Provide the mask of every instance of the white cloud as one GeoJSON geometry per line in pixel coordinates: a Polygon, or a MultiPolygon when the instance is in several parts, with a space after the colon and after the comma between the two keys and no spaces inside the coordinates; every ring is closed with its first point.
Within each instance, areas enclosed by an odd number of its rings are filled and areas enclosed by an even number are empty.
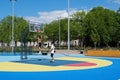
{"type": "Polygon", "coordinates": [[[120,4],[120,0],[108,0],[115,3],[120,4]]]}
{"type": "Polygon", "coordinates": [[[114,2],[120,4],[120,0],[114,0],[114,2]]]}
{"type": "MultiPolygon", "coordinates": [[[[33,23],[49,23],[54,20],[57,20],[58,18],[59,17],[64,18],[68,17],[68,14],[66,10],[54,10],[56,11],[46,12],[38,12],[38,17],[30,16],[25,17],[25,19],[33,23]]],[[[78,10],[73,9],[75,10],[70,10],[70,14],[72,14],[78,10]]]]}

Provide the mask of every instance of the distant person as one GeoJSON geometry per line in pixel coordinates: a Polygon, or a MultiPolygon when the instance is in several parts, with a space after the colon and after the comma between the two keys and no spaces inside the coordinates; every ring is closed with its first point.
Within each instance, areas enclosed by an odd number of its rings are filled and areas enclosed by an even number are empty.
{"type": "Polygon", "coordinates": [[[38,43],[39,53],[41,53],[41,46],[42,40],[40,34],[38,37],[38,43]]]}
{"type": "Polygon", "coordinates": [[[52,42],[50,50],[51,55],[50,53],[51,58],[50,62],[53,63],[54,61],[54,57],[55,49],[54,42],[52,42]]]}

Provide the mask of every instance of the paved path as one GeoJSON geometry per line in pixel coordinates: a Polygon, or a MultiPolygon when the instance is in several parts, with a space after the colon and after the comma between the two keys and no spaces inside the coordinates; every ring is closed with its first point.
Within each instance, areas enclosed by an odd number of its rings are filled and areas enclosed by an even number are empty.
{"type": "Polygon", "coordinates": [[[79,54],[81,52],[78,50],[69,50],[71,51],[65,50],[56,50],[56,53],[68,53],[79,54]]]}

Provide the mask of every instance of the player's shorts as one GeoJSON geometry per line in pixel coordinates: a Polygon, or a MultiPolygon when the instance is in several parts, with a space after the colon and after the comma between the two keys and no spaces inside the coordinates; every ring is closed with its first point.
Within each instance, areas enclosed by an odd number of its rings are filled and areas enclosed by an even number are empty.
{"type": "Polygon", "coordinates": [[[54,53],[51,53],[51,57],[55,56],[54,55],[54,53]]]}
{"type": "Polygon", "coordinates": [[[38,46],[41,47],[41,43],[40,42],[38,46]]]}

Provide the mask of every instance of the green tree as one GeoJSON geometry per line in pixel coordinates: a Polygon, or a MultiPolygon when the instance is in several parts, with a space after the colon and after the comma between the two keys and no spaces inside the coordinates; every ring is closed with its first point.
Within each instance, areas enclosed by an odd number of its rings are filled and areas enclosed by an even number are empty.
{"type": "Polygon", "coordinates": [[[91,36],[90,34],[91,39],[94,43],[95,48],[96,50],[96,46],[99,41],[100,43],[100,37],[96,29],[94,27],[94,30],[91,30],[91,36]]]}
{"type": "Polygon", "coordinates": [[[56,21],[51,22],[49,25],[48,24],[45,28],[45,34],[47,35],[48,39],[54,41],[58,40],[58,30],[59,32],[58,28],[59,30],[58,26],[58,22],[56,21]]]}
{"type": "Polygon", "coordinates": [[[73,25],[74,27],[75,25],[74,29],[72,27],[72,31],[73,30],[75,30],[71,32],[75,33],[77,34],[73,34],[73,36],[77,35],[78,37],[76,38],[79,38],[80,44],[83,49],[83,45],[85,37],[86,34],[84,24],[83,26],[84,22],[84,19],[86,15],[86,12],[84,11],[80,12],[82,11],[79,11],[77,12],[72,15],[73,25]]]}
{"type": "MultiPolygon", "coordinates": [[[[12,25],[12,17],[10,16],[8,16],[4,18],[0,21],[0,31],[1,29],[0,34],[3,34],[0,36],[0,40],[1,40],[8,43],[11,41],[11,37],[12,25]]],[[[28,27],[28,22],[21,17],[16,17],[15,15],[14,20],[14,39],[15,41],[19,41],[21,37],[21,34],[26,27],[28,27]]]]}
{"type": "Polygon", "coordinates": [[[92,9],[86,16],[85,21],[85,25],[87,30],[87,34],[88,38],[90,38],[92,30],[94,30],[94,27],[96,29],[100,37],[100,43],[103,44],[107,44],[105,45],[109,46],[109,44],[112,40],[112,36],[115,34],[116,30],[116,25],[115,27],[116,22],[115,15],[115,11],[110,10],[102,7],[96,7],[92,9]]]}
{"type": "MultiPolygon", "coordinates": [[[[59,21],[57,20],[54,21],[46,25],[45,30],[45,35],[47,36],[48,40],[57,41],[59,40],[59,21]]],[[[67,22],[67,18],[63,19],[60,19],[60,33],[61,37],[60,35],[61,41],[66,41],[67,43],[67,33],[68,29],[67,24],[68,26],[67,22]]]]}
{"type": "Polygon", "coordinates": [[[120,7],[117,11],[115,18],[116,18],[116,25],[115,23],[116,29],[115,27],[116,30],[114,36],[113,34],[113,39],[111,39],[117,43],[117,48],[119,46],[120,42],[120,7]]]}

